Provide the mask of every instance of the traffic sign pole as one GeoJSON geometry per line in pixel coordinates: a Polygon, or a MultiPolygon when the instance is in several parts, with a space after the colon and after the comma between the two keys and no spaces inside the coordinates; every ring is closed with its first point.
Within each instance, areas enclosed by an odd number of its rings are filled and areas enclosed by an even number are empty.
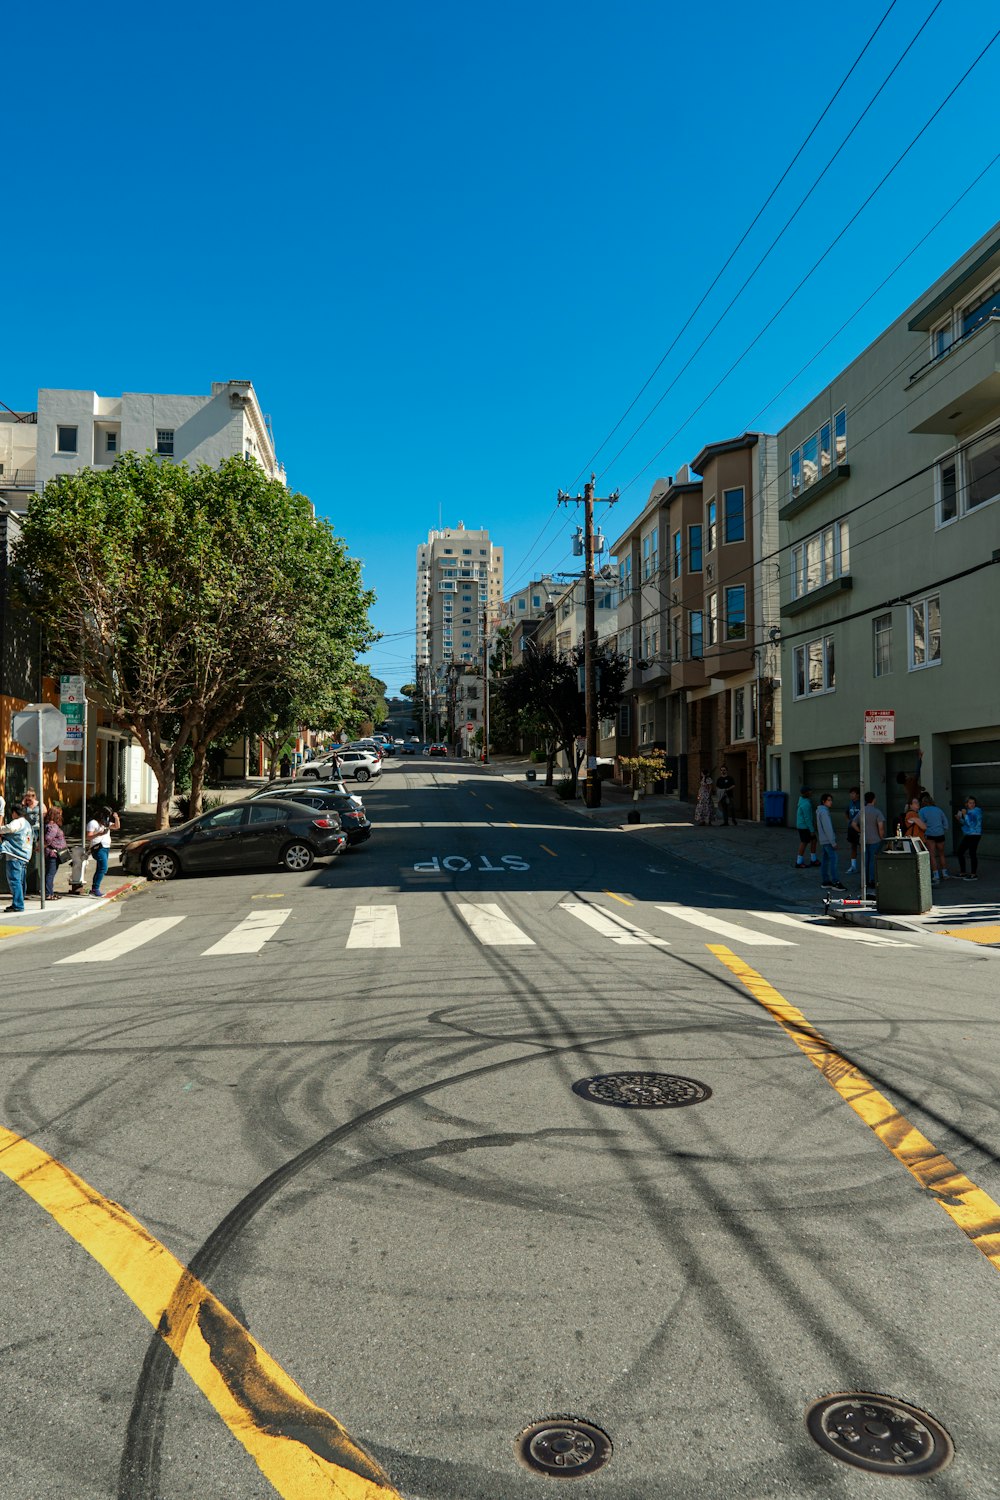
{"type": "Polygon", "coordinates": [[[40,885],[39,890],[41,911],[46,907],[45,883],[44,820],[43,811],[44,806],[43,791],[43,760],[42,705],[38,703],[36,716],[37,722],[38,763],[38,803],[39,829],[37,855],[40,885]]]}

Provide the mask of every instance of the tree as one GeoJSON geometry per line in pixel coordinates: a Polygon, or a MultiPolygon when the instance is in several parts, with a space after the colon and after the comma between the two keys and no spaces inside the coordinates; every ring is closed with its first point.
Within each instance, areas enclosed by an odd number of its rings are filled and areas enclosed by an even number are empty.
{"type": "MultiPolygon", "coordinates": [[[[501,682],[498,691],[504,711],[524,728],[541,732],[548,741],[548,761],[547,782],[551,785],[553,757],[560,748],[566,756],[574,793],[583,754],[577,750],[577,739],[585,733],[585,697],[580,684],[585,649],[581,644],[564,655],[558,655],[549,647],[528,650],[522,659],[501,682]]],[[[599,718],[612,717],[618,710],[628,666],[628,657],[599,644],[596,649],[598,689],[595,708],[599,718]]]]}
{"type": "Polygon", "coordinates": [[[416,683],[410,683],[403,685],[400,689],[400,695],[412,700],[416,698],[418,693],[418,689],[416,683]]]}
{"type": "Polygon", "coordinates": [[[53,669],[83,671],[104,699],[114,723],[135,735],[158,782],[157,825],[168,822],[178,754],[190,743],[193,752],[191,808],[199,809],[208,747],[231,731],[248,708],[294,692],[308,692],[326,676],[332,678],[375,638],[366,615],[373,596],[361,589],[360,568],[326,522],[316,521],[310,504],[241,456],[225,461],[218,469],[186,467],[126,453],[108,470],[53,479],[30,503],[15,556],[17,589],[39,619],[60,622],[47,647],[53,669]]]}

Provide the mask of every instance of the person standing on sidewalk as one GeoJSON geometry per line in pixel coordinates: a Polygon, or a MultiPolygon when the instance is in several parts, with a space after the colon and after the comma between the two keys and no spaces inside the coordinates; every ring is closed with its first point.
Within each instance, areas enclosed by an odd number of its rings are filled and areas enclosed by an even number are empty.
{"type": "Polygon", "coordinates": [[[854,826],[860,829],[861,816],[865,821],[865,841],[866,845],[865,872],[867,886],[875,885],[876,855],[885,837],[886,825],[884,812],[875,805],[875,792],[866,792],[864,798],[864,809],[854,820],[854,826]]]}
{"type": "Polygon", "coordinates": [[[796,826],[799,838],[799,846],[796,861],[796,868],[805,868],[805,859],[806,845],[809,845],[810,854],[809,867],[818,867],[820,862],[816,856],[817,843],[814,811],[810,796],[810,789],[804,785],[800,790],[796,813],[796,826]]]}
{"type": "Polygon", "coordinates": [[[815,814],[816,827],[821,851],[821,884],[826,888],[838,891],[846,890],[839,878],[837,844],[832,816],[833,798],[831,792],[822,796],[815,814]]]}
{"type": "Polygon", "coordinates": [[[713,779],[710,769],[702,775],[700,782],[694,817],[694,823],[699,826],[711,826],[714,819],[714,807],[712,798],[713,786],[713,779]]]}
{"type": "Polygon", "coordinates": [[[87,825],[87,846],[95,861],[95,868],[90,894],[94,898],[102,897],[101,885],[109,863],[112,830],[117,830],[120,826],[120,821],[116,813],[109,807],[102,808],[99,818],[91,819],[87,825]]]}
{"type": "Polygon", "coordinates": [[[715,784],[719,795],[719,808],[722,813],[724,826],[728,826],[731,818],[733,826],[738,826],[735,816],[734,797],[736,786],[736,781],[729,773],[726,763],[722,762],[721,773],[715,784]]]}
{"type": "Polygon", "coordinates": [[[957,849],[957,854],[962,880],[978,880],[978,866],[977,853],[983,829],[983,814],[974,797],[966,798],[965,807],[956,811],[956,816],[962,831],[962,836],[957,849]],[[966,854],[970,861],[970,874],[966,874],[966,854]]]}
{"type": "Polygon", "coordinates": [[[10,807],[11,823],[0,826],[0,853],[4,854],[6,875],[12,903],[3,910],[7,913],[23,912],[26,872],[31,859],[33,844],[31,825],[25,814],[24,805],[18,802],[12,802],[10,807]]]}
{"type": "Polygon", "coordinates": [[[846,814],[847,828],[847,837],[851,858],[848,874],[854,874],[859,873],[858,859],[859,855],[860,834],[859,829],[854,826],[854,821],[861,812],[860,791],[859,787],[851,787],[849,794],[849,801],[846,814]]]}
{"type": "Polygon", "coordinates": [[[61,899],[54,891],[54,880],[60,864],[60,852],[67,850],[67,840],[62,826],[63,812],[61,806],[51,806],[46,813],[44,831],[45,873],[45,894],[47,902],[61,899]]]}
{"type": "Polygon", "coordinates": [[[935,804],[929,795],[925,793],[920,800],[920,816],[926,826],[924,836],[929,850],[933,881],[950,878],[946,860],[945,841],[949,825],[948,817],[942,809],[935,804]]]}

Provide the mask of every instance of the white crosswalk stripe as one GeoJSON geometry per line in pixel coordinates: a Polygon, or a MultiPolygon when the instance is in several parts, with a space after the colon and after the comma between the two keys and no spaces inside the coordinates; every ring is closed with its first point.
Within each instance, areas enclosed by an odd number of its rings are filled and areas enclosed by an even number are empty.
{"type": "Polygon", "coordinates": [[[85,950],[57,960],[58,964],[109,962],[142,946],[183,921],[183,916],[146,919],[85,950]]]}
{"type": "Polygon", "coordinates": [[[881,934],[859,927],[843,927],[831,925],[809,918],[802,918],[783,913],[760,911],[749,911],[747,915],[761,920],[797,928],[800,932],[805,931],[835,938],[864,943],[872,946],[909,947],[913,945],[904,940],[889,938],[881,934]]]}
{"type": "Polygon", "coordinates": [[[561,902],[560,908],[619,945],[640,945],[669,946],[667,940],[653,935],[602,907],[582,902],[561,902]]]}
{"type": "Polygon", "coordinates": [[[507,916],[499,905],[492,903],[458,903],[457,910],[479,942],[487,946],[535,946],[534,941],[507,916]]]}
{"type": "Polygon", "coordinates": [[[252,913],[216,943],[204,951],[203,956],[232,956],[258,952],[275,934],[291,914],[291,909],[276,909],[252,913]]]}
{"type": "Polygon", "coordinates": [[[762,933],[727,921],[696,909],[677,904],[658,904],[658,910],[734,942],[749,946],[795,946],[790,941],[769,933],[762,933]]]}
{"type": "Polygon", "coordinates": [[[399,948],[401,944],[397,908],[393,905],[361,905],[356,908],[350,932],[346,944],[347,949],[372,948],[399,948]]]}

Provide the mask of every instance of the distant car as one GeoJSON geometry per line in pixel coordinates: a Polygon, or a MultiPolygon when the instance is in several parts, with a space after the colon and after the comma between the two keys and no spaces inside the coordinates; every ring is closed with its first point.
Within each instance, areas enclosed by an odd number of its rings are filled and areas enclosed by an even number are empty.
{"type": "MultiPolygon", "coordinates": [[[[293,801],[321,810],[330,810],[338,816],[349,847],[355,846],[371,838],[372,826],[360,804],[360,799],[322,784],[305,787],[300,783],[298,787],[277,794],[280,799],[293,801]]],[[[252,801],[273,800],[276,795],[265,789],[253,795],[252,801]]]]}
{"type": "Polygon", "coordinates": [[[124,846],[121,863],[128,874],[142,874],[152,881],[166,881],[183,874],[225,872],[280,865],[291,872],[306,872],[318,857],[337,855],[348,845],[339,815],[331,809],[321,809],[275,798],[264,801],[248,800],[233,803],[175,827],[146,834],[124,846]]]}
{"type": "Polygon", "coordinates": [[[418,740],[410,740],[401,744],[399,748],[401,755],[409,755],[414,756],[420,753],[421,746],[418,740]]]}
{"type": "Polygon", "coordinates": [[[376,755],[381,759],[384,749],[382,745],[369,736],[355,741],[351,741],[345,748],[352,750],[366,750],[376,755]]]}
{"type": "Polygon", "coordinates": [[[436,742],[429,745],[426,752],[430,756],[436,756],[447,757],[448,753],[447,745],[442,742],[436,742]]]}
{"type": "Polygon", "coordinates": [[[339,756],[341,774],[344,779],[353,778],[360,782],[366,782],[372,778],[381,774],[382,766],[378,755],[368,750],[347,748],[340,751],[339,756]]]}

